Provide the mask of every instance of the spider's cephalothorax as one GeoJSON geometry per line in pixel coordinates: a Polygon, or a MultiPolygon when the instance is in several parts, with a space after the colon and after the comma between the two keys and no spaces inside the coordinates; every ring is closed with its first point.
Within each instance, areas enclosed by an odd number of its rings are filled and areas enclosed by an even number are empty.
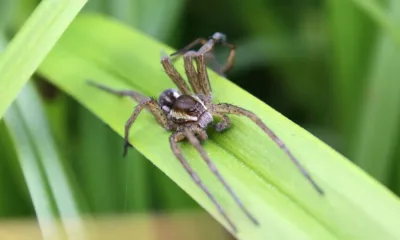
{"type": "Polygon", "coordinates": [[[183,126],[188,125],[196,125],[201,128],[205,128],[213,121],[213,117],[209,112],[203,101],[196,95],[188,95],[179,93],[177,90],[171,89],[167,89],[160,95],[158,101],[162,109],[166,114],[169,121],[175,123],[177,128],[181,125],[184,124],[183,126]]]}
{"type": "MultiPolygon", "coordinates": [[[[261,130],[267,134],[287,155],[307,180],[308,180],[318,193],[323,194],[323,190],[319,187],[284,143],[257,115],[245,109],[231,104],[225,103],[214,104],[212,101],[212,91],[207,72],[205,61],[205,55],[211,50],[215,43],[222,43],[229,46],[234,50],[234,46],[227,43],[224,35],[217,33],[210,40],[205,42],[198,52],[192,51],[186,52],[186,48],[182,50],[184,53],[184,64],[185,70],[190,86],[186,83],[181,75],[174,67],[171,60],[168,56],[163,56],[161,60],[162,65],[166,73],[178,88],[178,90],[168,89],[162,92],[157,100],[143,95],[135,91],[129,90],[116,90],[100,84],[92,82],[90,84],[111,93],[122,96],[129,96],[139,103],[126,123],[125,128],[125,136],[124,155],[129,145],[129,130],[139,114],[144,108],[152,113],[159,124],[166,129],[173,132],[169,139],[172,151],[196,184],[200,187],[217,208],[219,212],[225,219],[234,231],[237,231],[236,227],[214,196],[203,183],[197,174],[191,167],[187,161],[183,156],[178,144],[178,142],[186,139],[194,146],[208,166],[231,196],[237,204],[254,224],[259,224],[225,180],[202,147],[199,140],[207,140],[206,128],[213,122],[213,118],[216,117],[220,120],[215,124],[211,124],[215,129],[220,132],[230,127],[230,120],[227,114],[233,114],[247,117],[249,119],[259,126],[261,130]]],[[[228,65],[232,63],[229,59],[228,65]]]]}

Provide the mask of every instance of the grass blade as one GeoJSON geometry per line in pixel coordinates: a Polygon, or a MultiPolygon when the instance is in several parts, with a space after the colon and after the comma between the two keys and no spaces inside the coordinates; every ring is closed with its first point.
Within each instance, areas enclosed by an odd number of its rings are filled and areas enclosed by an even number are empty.
{"type": "Polygon", "coordinates": [[[365,71],[375,38],[375,28],[371,26],[372,22],[353,2],[346,0],[332,0],[327,2],[327,7],[332,35],[333,54],[332,61],[333,71],[332,73],[334,78],[332,82],[333,87],[332,91],[335,98],[336,111],[335,116],[335,123],[340,130],[344,142],[342,152],[348,155],[352,147],[348,143],[354,140],[355,134],[353,130],[357,123],[356,119],[362,98],[360,89],[364,87],[363,80],[365,76],[365,71]]]}
{"type": "MultiPolygon", "coordinates": [[[[353,0],[354,4],[362,10],[376,23],[389,35],[392,40],[398,44],[400,44],[400,33],[398,29],[398,24],[389,17],[388,16],[387,12],[383,6],[383,4],[376,0],[353,0]]],[[[395,1],[389,1],[389,5],[388,9],[396,8],[394,4],[395,1]]]]}
{"type": "MultiPolygon", "coordinates": [[[[283,140],[311,173],[326,192],[326,197],[320,197],[301,175],[282,151],[248,120],[237,117],[232,118],[232,128],[224,134],[210,134],[210,139],[203,145],[222,173],[261,223],[260,227],[253,226],[233,202],[200,159],[195,150],[186,143],[182,144],[184,152],[191,164],[225,208],[240,230],[237,237],[241,239],[259,239],[267,236],[271,239],[391,239],[400,238],[400,230],[397,225],[400,214],[400,202],[395,196],[338,153],[257,99],[227,80],[210,72],[216,101],[238,104],[258,114],[283,140]]],[[[39,72],[52,82],[75,98],[104,121],[114,130],[122,136],[125,121],[131,113],[134,104],[128,99],[121,99],[88,86],[84,79],[92,79],[115,88],[134,89],[150,96],[156,96],[164,89],[174,86],[163,72],[159,61],[161,49],[172,53],[173,50],[123,25],[102,17],[89,15],[80,17],[73,23],[41,66],[39,72]]],[[[143,113],[131,131],[131,143],[146,157],[162,170],[224,225],[226,224],[206,197],[194,184],[173,155],[168,143],[169,133],[158,126],[150,114],[143,113]]],[[[182,62],[177,62],[178,69],[182,72],[182,62]]]]}
{"type": "MultiPolygon", "coordinates": [[[[48,129],[48,124],[44,117],[44,110],[40,100],[32,85],[28,84],[23,90],[15,102],[15,104],[5,116],[6,123],[12,133],[19,156],[20,161],[29,190],[34,203],[35,209],[39,222],[45,219],[46,223],[42,225],[43,229],[47,229],[46,224],[53,225],[57,223],[56,218],[60,217],[67,234],[72,238],[82,236],[84,227],[80,220],[80,211],[74,198],[74,194],[69,183],[67,175],[48,129]],[[47,207],[52,206],[53,199],[56,210],[50,211],[47,207]],[[48,189],[44,190],[43,183],[48,184],[48,189]]],[[[51,234],[44,233],[46,236],[51,234]]]]}
{"type": "Polygon", "coordinates": [[[43,175],[43,170],[39,161],[35,147],[30,138],[26,125],[21,114],[22,111],[18,103],[18,97],[17,100],[10,108],[7,112],[4,119],[15,144],[20,164],[33,204],[39,225],[44,239],[52,239],[56,236],[60,237],[63,232],[56,223],[58,215],[58,213],[56,209],[46,181],[43,175]]]}
{"type": "MultiPolygon", "coordinates": [[[[388,32],[384,31],[382,36],[376,47],[376,51],[369,78],[365,96],[364,104],[360,118],[359,131],[356,140],[356,147],[354,150],[354,161],[376,178],[385,184],[389,184],[392,161],[394,154],[399,130],[398,123],[400,119],[400,82],[397,80],[400,73],[398,66],[400,50],[400,42],[396,41],[388,32]]],[[[395,0],[389,5],[390,13],[389,18],[393,25],[400,26],[400,2],[395,0]]]]}
{"type": "Polygon", "coordinates": [[[0,119],[15,98],[22,87],[28,80],[31,75],[36,69],[70,23],[86,2],[86,0],[63,0],[59,1],[53,0],[43,0],[35,10],[22,28],[11,42],[4,52],[0,57],[0,119]]]}

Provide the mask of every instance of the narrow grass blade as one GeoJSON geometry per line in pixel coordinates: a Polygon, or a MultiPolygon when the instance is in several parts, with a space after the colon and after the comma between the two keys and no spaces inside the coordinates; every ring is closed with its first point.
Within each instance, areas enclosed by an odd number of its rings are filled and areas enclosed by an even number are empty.
{"type": "MultiPolygon", "coordinates": [[[[400,44],[400,34],[399,30],[398,25],[393,19],[388,16],[386,9],[382,3],[382,1],[374,0],[352,0],[355,5],[361,10],[362,10],[376,23],[385,31],[392,40],[398,44],[400,44]]],[[[393,8],[396,1],[388,1],[389,3],[387,8],[389,11],[393,8]]]]}
{"type": "Polygon", "coordinates": [[[0,57],[0,119],[15,98],[22,87],[28,80],[31,75],[36,69],[70,23],[86,2],[86,0],[43,0],[38,6],[22,28],[8,46],[5,51],[0,57]]]}
{"type": "Polygon", "coordinates": [[[82,183],[83,190],[88,199],[89,204],[93,213],[116,213],[118,204],[117,199],[121,196],[117,193],[125,188],[119,184],[118,179],[117,164],[122,161],[121,148],[117,150],[111,147],[112,143],[110,137],[110,132],[103,123],[96,121],[95,116],[84,108],[80,107],[77,112],[79,133],[78,158],[80,179],[82,183]],[[115,186],[121,186],[118,188],[115,186]]]}
{"type": "MultiPolygon", "coordinates": [[[[39,222],[45,218],[44,229],[47,229],[46,224],[56,224],[56,217],[60,216],[64,227],[68,236],[72,238],[80,238],[84,233],[84,227],[80,220],[78,204],[75,200],[67,175],[48,129],[48,124],[44,116],[44,110],[40,100],[32,85],[28,84],[23,90],[16,100],[14,105],[6,115],[5,121],[11,132],[15,143],[28,188],[34,203],[35,209],[39,222]],[[53,197],[56,209],[56,215],[52,214],[48,208],[52,205],[53,197]],[[48,191],[44,190],[43,183],[48,184],[48,191]]],[[[46,236],[51,234],[45,233],[46,236]]]]}
{"type": "Polygon", "coordinates": [[[18,104],[18,99],[9,109],[4,119],[15,144],[18,157],[20,161],[20,164],[33,204],[38,222],[44,239],[52,239],[57,236],[60,237],[63,233],[62,229],[59,228],[57,221],[58,213],[56,209],[46,181],[43,175],[43,170],[33,143],[25,122],[21,114],[22,110],[18,104]]]}
{"type": "MultiPolygon", "coordinates": [[[[383,31],[382,36],[376,47],[375,56],[371,65],[370,73],[365,94],[365,98],[360,120],[354,153],[354,161],[373,176],[385,184],[389,184],[390,176],[392,169],[392,160],[394,156],[396,144],[399,136],[400,106],[400,82],[398,78],[400,71],[398,64],[400,60],[400,44],[385,31],[383,31]]],[[[392,0],[389,6],[389,11],[390,20],[393,25],[400,26],[400,1],[392,0]]]]}
{"type": "Polygon", "coordinates": [[[31,216],[33,212],[32,202],[27,189],[15,151],[13,142],[5,124],[4,121],[0,121],[0,154],[1,152],[0,163],[0,218],[22,217],[27,215],[31,216]]]}
{"type": "Polygon", "coordinates": [[[331,0],[327,2],[328,22],[331,29],[331,42],[333,50],[332,58],[330,59],[332,67],[332,96],[334,96],[334,105],[336,110],[334,114],[335,118],[334,123],[339,130],[344,143],[342,147],[342,152],[348,155],[353,147],[351,144],[347,144],[354,140],[354,129],[357,124],[357,116],[362,100],[362,91],[365,85],[363,79],[365,78],[367,65],[370,58],[371,50],[375,40],[375,28],[371,19],[357,6],[352,1],[346,0],[331,0]]]}
{"type": "MultiPolygon", "coordinates": [[[[327,193],[324,197],[319,196],[292,164],[284,153],[251,122],[239,117],[232,117],[232,129],[222,134],[210,132],[210,138],[204,145],[206,150],[226,179],[261,223],[260,227],[256,227],[250,223],[201,160],[196,151],[186,143],[182,143],[184,152],[191,164],[225,208],[240,230],[236,237],[240,239],[322,239],[393,239],[400,238],[400,230],[397,225],[400,214],[400,204],[398,198],[342,156],[313,136],[231,82],[210,72],[216,102],[228,102],[242,106],[258,114],[283,140],[327,193]]],[[[125,122],[135,105],[130,99],[122,99],[98,90],[86,84],[85,79],[91,79],[115,88],[124,89],[134,89],[150,96],[156,96],[165,89],[174,86],[163,71],[159,62],[161,50],[173,52],[170,48],[122,25],[103,17],[90,15],[78,18],[70,27],[40,67],[39,72],[52,82],[71,95],[105,122],[113,129],[122,136],[125,122]]],[[[227,225],[204,194],[190,179],[172,153],[168,141],[170,133],[158,126],[151,114],[143,113],[131,130],[130,141],[137,149],[170,177],[225,226],[227,225]]],[[[175,65],[183,72],[181,60],[175,65]]]]}

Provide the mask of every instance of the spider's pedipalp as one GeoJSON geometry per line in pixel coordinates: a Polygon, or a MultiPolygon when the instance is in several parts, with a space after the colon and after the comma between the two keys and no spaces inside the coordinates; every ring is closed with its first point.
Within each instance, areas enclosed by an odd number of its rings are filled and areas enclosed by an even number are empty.
{"type": "Polygon", "coordinates": [[[189,141],[196,149],[200,154],[202,158],[206,163],[210,170],[218,179],[222,184],[224,187],[228,192],[235,202],[242,210],[246,215],[255,225],[259,225],[258,221],[255,218],[247,209],[239,198],[225,180],[209,157],[207,153],[203,148],[193,132],[192,131],[196,132],[200,135],[206,135],[206,133],[204,129],[199,128],[190,130],[187,128],[185,128],[184,131],[185,136],[189,141]]]}
{"type": "Polygon", "coordinates": [[[171,60],[168,56],[162,56],[161,61],[163,67],[166,73],[169,77],[174,83],[182,94],[191,94],[190,88],[189,87],[181,75],[176,69],[173,65],[172,61],[171,60]]]}
{"type": "Polygon", "coordinates": [[[181,131],[177,131],[170,136],[170,142],[171,148],[174,154],[178,159],[192,179],[202,190],[208,197],[213,203],[216,208],[217,208],[219,213],[220,213],[230,226],[233,230],[234,232],[238,232],[236,227],[227,215],[225,211],[219,203],[215,197],[204,184],[201,180],[197,174],[192,168],[184,157],[177,143],[185,138],[185,133],[181,131]]]}
{"type": "Polygon", "coordinates": [[[213,109],[216,114],[233,114],[247,117],[255,123],[275,142],[286,154],[297,167],[303,175],[311,184],[319,194],[323,195],[325,193],[320,186],[315,182],[311,176],[292,153],[278,136],[267,126],[262,121],[257,115],[247,110],[237,106],[231,104],[223,103],[215,104],[213,109]]]}

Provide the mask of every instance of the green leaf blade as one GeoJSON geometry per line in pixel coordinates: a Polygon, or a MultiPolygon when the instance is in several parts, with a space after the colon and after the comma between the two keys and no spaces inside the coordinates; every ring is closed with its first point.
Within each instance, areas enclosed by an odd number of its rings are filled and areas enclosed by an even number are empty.
{"type": "Polygon", "coordinates": [[[0,119],[9,106],[16,97],[18,93],[29,78],[39,65],[67,27],[86,2],[86,0],[77,0],[73,1],[67,0],[60,1],[50,0],[42,1],[32,14],[25,24],[2,54],[0,58],[0,119]]]}
{"type": "MultiPolygon", "coordinates": [[[[325,196],[320,197],[280,149],[254,124],[245,118],[232,117],[232,129],[222,134],[210,133],[210,139],[205,143],[204,147],[225,178],[261,223],[260,227],[254,227],[233,202],[205,165],[194,149],[186,143],[181,144],[185,155],[193,167],[225,208],[239,229],[238,238],[243,239],[256,239],[268,237],[274,239],[375,239],[382,236],[388,239],[400,237],[400,232],[395,223],[400,217],[400,207],[398,199],[386,189],[373,180],[343,157],[313,136],[234,84],[210,72],[211,81],[215,97],[215,102],[227,102],[239,105],[256,113],[275,131],[326,192],[325,196]]],[[[45,61],[40,68],[40,73],[66,92],[70,94],[104,121],[113,129],[122,136],[125,122],[131,113],[134,105],[129,99],[122,99],[93,88],[85,84],[85,79],[91,79],[114,88],[135,90],[151,96],[156,96],[164,89],[173,87],[172,83],[164,73],[158,59],[162,50],[173,52],[170,48],[146,37],[122,25],[97,16],[85,16],[77,19],[71,26],[45,61]]],[[[170,177],[223,224],[226,224],[204,194],[190,179],[170,150],[168,140],[169,133],[157,125],[153,117],[148,113],[143,113],[139,118],[131,130],[130,141],[137,149],[170,177]]],[[[177,62],[176,66],[182,72],[182,62],[177,62]]]]}

